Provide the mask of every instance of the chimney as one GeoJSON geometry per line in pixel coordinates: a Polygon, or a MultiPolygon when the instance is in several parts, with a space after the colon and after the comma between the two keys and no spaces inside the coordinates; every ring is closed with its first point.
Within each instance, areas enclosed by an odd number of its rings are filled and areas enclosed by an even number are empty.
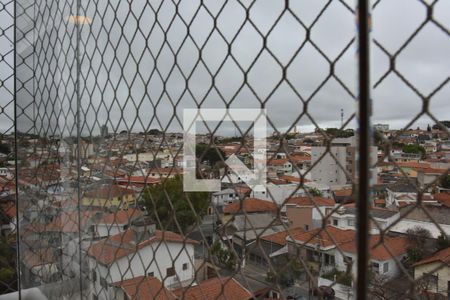
{"type": "Polygon", "coordinates": [[[148,216],[142,216],[138,218],[137,218],[131,222],[131,230],[133,230],[135,234],[135,239],[136,243],[139,243],[148,239],[154,236],[156,230],[156,226],[152,219],[148,216]]]}

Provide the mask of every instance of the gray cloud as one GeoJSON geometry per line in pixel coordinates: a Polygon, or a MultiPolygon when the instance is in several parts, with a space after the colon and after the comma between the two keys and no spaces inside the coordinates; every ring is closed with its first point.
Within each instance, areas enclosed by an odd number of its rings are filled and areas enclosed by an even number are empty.
{"type": "MultiPolygon", "coordinates": [[[[257,0],[249,11],[250,19],[246,19],[244,7],[248,7],[252,1],[227,1],[214,27],[213,17],[218,14],[223,1],[204,1],[205,6],[194,16],[199,1],[180,1],[177,16],[172,1],[164,1],[156,17],[150,5],[156,10],[161,1],[133,1],[130,5],[124,1],[86,1],[81,2],[86,15],[92,19],[92,25],[81,27],[81,106],[84,118],[83,132],[98,132],[101,125],[107,123],[111,129],[130,129],[138,131],[148,128],[166,128],[179,131],[182,108],[205,107],[225,107],[229,102],[231,107],[260,107],[264,103],[270,119],[279,130],[286,130],[305,109],[302,101],[309,101],[308,111],[315,121],[323,126],[340,126],[340,109],[344,109],[347,118],[355,112],[356,104],[349,93],[332,77],[319,92],[310,97],[329,73],[329,65],[312,44],[308,41],[294,59],[293,55],[305,41],[306,33],[294,17],[301,19],[306,26],[310,25],[327,1],[298,0],[289,2],[292,13],[286,12],[272,30],[271,28],[283,10],[284,1],[257,0]],[[282,70],[290,62],[286,79],[273,92],[283,75],[282,70]],[[258,31],[267,36],[267,48],[263,49],[263,40],[258,31]],[[232,43],[230,57],[228,51],[228,43],[232,43]],[[239,91],[245,79],[247,84],[239,91]],[[173,120],[174,112],[179,118],[173,120]]],[[[397,69],[426,96],[449,76],[450,64],[450,40],[447,34],[432,24],[427,24],[408,47],[397,58],[397,69]]],[[[425,8],[420,2],[383,0],[373,11],[373,37],[393,54],[425,18],[425,8]]],[[[390,74],[373,92],[373,122],[389,122],[398,128],[407,124],[421,109],[421,100],[394,74],[390,74]]],[[[355,17],[340,1],[333,1],[311,30],[311,40],[333,61],[355,35],[355,17]]],[[[356,81],[357,45],[355,41],[335,64],[336,74],[353,95],[357,95],[356,81]]],[[[64,37],[59,51],[67,51],[66,59],[51,62],[60,66],[61,73],[55,77],[68,84],[75,76],[65,68],[74,58],[69,49],[78,41],[64,37]]],[[[431,100],[432,113],[439,119],[448,119],[449,103],[448,85],[431,100]]],[[[389,67],[389,59],[377,47],[373,47],[372,79],[375,83],[389,67]]],[[[63,100],[58,102],[66,117],[52,123],[73,122],[73,104],[70,97],[62,97],[64,89],[57,89],[53,95],[63,100]]],[[[445,15],[450,9],[449,1],[441,1],[436,5],[435,18],[448,28],[450,19],[445,15]]],[[[60,33],[73,30],[73,25],[54,22],[60,33]]],[[[298,123],[303,130],[312,129],[310,120],[304,116],[298,123]]],[[[421,118],[417,124],[422,127],[431,122],[428,118],[421,118]]],[[[68,95],[73,85],[62,85],[68,95]]],[[[50,85],[49,80],[39,84],[50,85]]],[[[224,125],[225,131],[230,131],[229,126],[224,125]]],[[[65,16],[54,17],[63,21],[65,16]]],[[[344,1],[350,6],[354,1],[344,1]]],[[[356,127],[354,120],[349,126],[356,127]]]]}

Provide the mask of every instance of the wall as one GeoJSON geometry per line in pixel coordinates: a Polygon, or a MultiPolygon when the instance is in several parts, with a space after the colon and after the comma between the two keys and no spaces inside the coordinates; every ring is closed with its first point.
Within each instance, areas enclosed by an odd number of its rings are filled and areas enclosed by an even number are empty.
{"type": "Polygon", "coordinates": [[[438,292],[443,295],[447,296],[448,283],[450,280],[450,266],[445,266],[440,262],[435,262],[433,263],[417,266],[414,270],[414,279],[417,279],[423,276],[423,273],[430,273],[438,276],[438,285],[437,289],[430,287],[430,292],[438,292]]]}

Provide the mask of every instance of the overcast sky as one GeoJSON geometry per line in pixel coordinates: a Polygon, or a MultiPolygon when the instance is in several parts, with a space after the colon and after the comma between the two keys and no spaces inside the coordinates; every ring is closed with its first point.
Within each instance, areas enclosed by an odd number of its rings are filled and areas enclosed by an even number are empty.
{"type": "MultiPolygon", "coordinates": [[[[156,10],[161,1],[94,1],[82,0],[84,13],[92,20],[92,24],[83,26],[81,32],[81,106],[83,113],[83,132],[98,132],[100,126],[106,123],[110,129],[130,129],[141,132],[143,128],[167,128],[179,131],[183,108],[195,108],[199,102],[202,108],[223,107],[229,102],[231,107],[259,108],[264,103],[271,121],[279,130],[286,130],[304,110],[302,100],[309,101],[308,112],[319,125],[325,127],[340,127],[340,110],[344,109],[346,120],[355,112],[356,103],[352,97],[333,77],[311,98],[312,94],[329,73],[329,64],[309,41],[304,43],[307,31],[296,21],[296,17],[309,27],[328,0],[290,0],[291,13],[286,11],[275,26],[277,19],[283,11],[285,1],[258,0],[250,7],[248,20],[245,12],[253,1],[227,1],[221,11],[224,1],[213,0],[203,1],[205,6],[194,16],[200,0],[180,0],[177,16],[172,1],[164,1],[156,19],[151,7],[156,10]],[[279,62],[283,67],[290,63],[284,80],[279,62]],[[247,73],[247,84],[240,90],[244,77],[242,70],[247,73]],[[260,34],[268,37],[265,49],[260,34]],[[202,61],[198,64],[200,54],[198,48],[202,48],[202,61]],[[304,42],[302,50],[293,58],[295,53],[304,42]],[[215,27],[212,17],[219,15],[215,27]],[[227,54],[230,43],[232,58],[227,54]],[[178,119],[174,118],[174,103],[178,119]],[[190,23],[188,36],[187,26],[183,23],[190,23]],[[216,77],[213,84],[210,73],[216,77]]],[[[50,40],[37,50],[41,54],[52,49],[57,53],[66,53],[63,59],[56,55],[47,56],[50,71],[59,65],[59,69],[46,80],[40,80],[38,85],[46,85],[50,92],[40,96],[55,98],[55,105],[40,109],[63,111],[63,117],[47,116],[53,126],[74,123],[74,99],[64,94],[74,88],[70,83],[75,76],[76,69],[68,70],[75,60],[72,49],[77,39],[66,37],[65,32],[73,33],[73,24],[67,23],[67,16],[74,13],[60,0],[61,13],[45,11],[54,18],[54,22],[39,23],[38,35],[42,37],[44,32],[60,35],[60,43],[50,40]],[[60,83],[59,88],[54,88],[55,82],[60,83]]],[[[450,76],[450,39],[447,33],[429,22],[397,58],[397,69],[424,95],[428,95],[450,76]]],[[[396,53],[412,32],[424,21],[426,12],[424,5],[415,0],[382,0],[373,12],[373,37],[391,53],[396,53]]],[[[373,123],[388,123],[395,128],[403,127],[422,109],[421,99],[392,72],[373,92],[373,123]]],[[[324,13],[311,29],[310,38],[330,60],[334,60],[354,37],[356,32],[354,15],[340,1],[333,0],[324,13]]],[[[355,41],[337,62],[335,68],[336,74],[353,95],[357,94],[356,86],[357,46],[355,41]]],[[[450,82],[431,99],[430,109],[438,119],[450,119],[450,82]]],[[[376,47],[372,48],[372,79],[374,83],[389,69],[389,58],[376,47]]],[[[435,7],[434,18],[446,28],[450,28],[450,0],[439,0],[435,7]]],[[[306,115],[297,122],[301,131],[311,130],[315,127],[306,115]]],[[[422,117],[413,127],[423,126],[433,121],[422,117]]],[[[7,18],[0,17],[1,27],[7,26],[7,18]]],[[[223,125],[227,133],[234,132],[229,125],[223,125]]],[[[1,64],[0,74],[3,78],[5,72],[1,64]]],[[[355,1],[343,1],[352,7],[355,1]]],[[[0,124],[3,128],[8,126],[3,119],[0,124]]],[[[1,44],[1,52],[9,48],[1,44]]],[[[348,127],[357,126],[353,121],[348,127]]],[[[1,92],[2,102],[6,94],[1,92]]],[[[44,77],[44,70],[38,76],[44,77]]]]}

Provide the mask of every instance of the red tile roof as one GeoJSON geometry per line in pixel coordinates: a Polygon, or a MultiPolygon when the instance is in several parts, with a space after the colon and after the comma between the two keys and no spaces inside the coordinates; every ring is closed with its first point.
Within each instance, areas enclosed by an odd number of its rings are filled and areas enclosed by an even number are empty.
{"type": "Polygon", "coordinates": [[[320,247],[325,248],[333,246],[340,245],[344,243],[349,242],[354,240],[356,236],[356,230],[345,230],[334,227],[330,225],[326,225],[325,229],[319,228],[308,231],[303,233],[293,234],[292,237],[297,243],[302,244],[309,244],[320,245],[320,247]]]}
{"type": "Polygon", "coordinates": [[[91,245],[88,250],[88,255],[95,258],[100,263],[104,265],[109,265],[115,261],[130,254],[134,253],[141,249],[154,243],[163,241],[166,242],[179,243],[196,244],[199,242],[186,238],[186,239],[182,236],[173,232],[156,230],[154,236],[137,244],[135,243],[136,239],[135,232],[131,229],[129,229],[124,232],[114,235],[91,245]]]}
{"type": "Polygon", "coordinates": [[[435,200],[436,200],[441,204],[445,206],[450,207],[450,194],[448,193],[437,193],[433,195],[435,200]]]}
{"type": "Polygon", "coordinates": [[[182,288],[175,291],[175,294],[179,297],[185,300],[200,300],[206,299],[225,300],[225,299],[232,300],[243,300],[252,299],[253,297],[252,293],[246,289],[239,283],[233,278],[219,278],[215,278],[209,279],[202,282],[199,285],[190,287],[184,289],[182,288]]]}
{"type": "Polygon", "coordinates": [[[133,190],[129,189],[116,185],[105,185],[91,191],[87,191],[84,195],[85,197],[99,199],[109,199],[117,197],[137,193],[133,190]]]}
{"type": "Polygon", "coordinates": [[[293,198],[289,198],[287,202],[287,204],[289,204],[301,206],[332,206],[332,207],[336,204],[334,200],[329,198],[317,197],[313,197],[312,199],[308,197],[295,197],[293,198]]]}
{"type": "Polygon", "coordinates": [[[83,228],[86,226],[87,222],[91,220],[98,211],[83,211],[79,212],[77,209],[73,211],[66,211],[62,212],[51,222],[44,227],[46,231],[50,232],[51,231],[57,232],[74,233],[79,232],[80,227],[83,228]]]}
{"type": "MultiPolygon", "coordinates": [[[[408,247],[408,240],[404,237],[400,236],[396,237],[385,236],[382,242],[380,243],[380,235],[374,235],[370,236],[369,243],[369,250],[370,258],[376,260],[381,261],[385,261],[398,256],[405,254],[408,247]]],[[[345,252],[356,254],[357,253],[356,244],[356,240],[347,243],[341,244],[340,249],[345,252]]]]}
{"type": "Polygon", "coordinates": [[[305,232],[301,227],[297,227],[299,228],[294,228],[287,230],[279,232],[264,236],[261,238],[262,240],[277,244],[283,246],[287,244],[286,238],[289,236],[293,236],[305,232]]]}
{"type": "Polygon", "coordinates": [[[277,166],[281,166],[290,161],[287,159],[272,159],[267,162],[268,165],[277,166]]]}
{"type": "Polygon", "coordinates": [[[132,219],[139,218],[137,217],[143,216],[143,212],[137,209],[130,209],[126,210],[119,210],[116,212],[105,215],[95,223],[100,224],[126,224],[130,223],[132,219]]]}
{"type": "Polygon", "coordinates": [[[174,300],[178,298],[175,295],[164,287],[160,280],[154,277],[141,276],[134,278],[114,283],[112,284],[115,286],[121,288],[130,300],[174,300]]]}
{"type": "Polygon", "coordinates": [[[224,207],[224,214],[234,214],[239,212],[244,211],[248,213],[267,212],[275,212],[277,209],[277,205],[269,200],[264,200],[256,198],[246,198],[242,201],[236,201],[224,207]],[[242,203],[242,208],[241,206],[242,203]]]}
{"type": "Polygon", "coordinates": [[[420,169],[425,168],[429,168],[431,165],[428,163],[410,162],[398,162],[397,164],[399,167],[406,168],[420,169]]]}
{"type": "Polygon", "coordinates": [[[441,262],[449,266],[450,266],[450,247],[448,248],[447,248],[437,252],[431,256],[419,261],[413,265],[416,266],[430,263],[437,262],[441,262]]]}

